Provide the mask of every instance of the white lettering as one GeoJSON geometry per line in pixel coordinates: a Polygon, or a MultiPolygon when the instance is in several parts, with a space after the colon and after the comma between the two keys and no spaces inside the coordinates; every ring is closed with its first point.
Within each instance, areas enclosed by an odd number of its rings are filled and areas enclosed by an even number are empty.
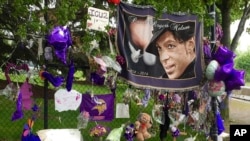
{"type": "Polygon", "coordinates": [[[246,131],[248,130],[244,129],[239,130],[241,129],[236,129],[235,134],[234,132],[234,136],[242,136],[248,132],[246,131]]]}

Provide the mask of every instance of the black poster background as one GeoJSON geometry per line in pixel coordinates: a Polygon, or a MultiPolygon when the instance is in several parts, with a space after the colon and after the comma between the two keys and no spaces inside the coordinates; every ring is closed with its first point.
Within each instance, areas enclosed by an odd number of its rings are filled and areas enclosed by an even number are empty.
{"type": "MultiPolygon", "coordinates": [[[[171,90],[179,91],[184,90],[193,89],[199,86],[201,82],[203,74],[203,50],[201,32],[201,25],[196,15],[172,15],[164,13],[162,17],[158,18],[154,17],[156,12],[154,8],[149,6],[138,6],[125,3],[121,2],[118,7],[118,18],[117,45],[119,54],[125,58],[126,62],[122,67],[122,71],[120,75],[128,81],[132,85],[137,87],[148,88],[171,90]],[[165,73],[157,55],[155,58],[150,55],[144,58],[142,57],[145,53],[145,48],[142,48],[135,45],[131,39],[131,35],[129,26],[133,22],[138,19],[148,17],[153,17],[151,21],[147,21],[154,26],[156,25],[155,23],[165,22],[180,23],[190,22],[194,22],[195,42],[195,52],[196,56],[194,70],[193,70],[195,75],[194,77],[183,79],[170,79],[160,77],[165,73]],[[132,56],[133,50],[138,52],[137,56],[138,58],[132,56]],[[155,64],[149,64],[144,62],[149,62],[155,59],[155,64]]],[[[148,29],[149,28],[145,28],[145,34],[153,32],[148,29]]],[[[150,42],[151,39],[145,38],[144,40],[150,42]]]]}

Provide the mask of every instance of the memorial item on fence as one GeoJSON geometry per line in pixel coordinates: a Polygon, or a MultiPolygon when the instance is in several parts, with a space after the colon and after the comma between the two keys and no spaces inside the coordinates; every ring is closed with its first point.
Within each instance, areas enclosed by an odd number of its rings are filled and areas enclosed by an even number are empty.
{"type": "Polygon", "coordinates": [[[115,107],[114,106],[114,102],[115,98],[113,93],[109,94],[98,94],[92,95],[88,93],[84,93],[86,94],[82,94],[82,101],[80,107],[80,112],[85,111],[89,113],[91,122],[92,121],[110,121],[114,119],[114,111],[115,107]]]}
{"type": "Polygon", "coordinates": [[[64,111],[73,110],[77,110],[79,107],[82,101],[82,94],[79,92],[75,90],[67,91],[69,90],[64,89],[60,89],[56,91],[54,95],[55,109],[55,110],[60,112],[64,111]]]}

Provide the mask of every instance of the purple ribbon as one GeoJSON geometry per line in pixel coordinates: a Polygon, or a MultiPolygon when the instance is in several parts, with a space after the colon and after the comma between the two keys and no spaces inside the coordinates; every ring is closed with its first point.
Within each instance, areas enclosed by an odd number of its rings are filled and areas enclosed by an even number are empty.
{"type": "Polygon", "coordinates": [[[59,76],[54,77],[53,75],[45,71],[43,71],[41,75],[42,75],[42,77],[46,78],[54,87],[58,87],[63,83],[64,79],[63,77],[59,76]]]}
{"type": "Polygon", "coordinates": [[[16,101],[16,110],[13,114],[12,117],[12,121],[13,121],[23,118],[22,103],[22,95],[19,91],[18,97],[16,101]]]}
{"type": "Polygon", "coordinates": [[[223,121],[219,112],[218,111],[216,115],[217,125],[218,131],[218,135],[220,135],[225,129],[223,121]]]}

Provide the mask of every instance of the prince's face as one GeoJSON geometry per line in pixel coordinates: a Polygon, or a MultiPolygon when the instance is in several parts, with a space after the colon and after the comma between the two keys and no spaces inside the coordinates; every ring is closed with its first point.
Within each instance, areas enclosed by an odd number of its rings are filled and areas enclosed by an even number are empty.
{"type": "Polygon", "coordinates": [[[160,61],[169,79],[178,79],[184,72],[190,63],[194,60],[195,56],[194,48],[195,46],[194,42],[194,38],[189,39],[189,40],[184,42],[184,41],[181,42],[175,39],[172,33],[173,32],[167,31],[161,35],[157,40],[156,43],[156,47],[157,47],[160,59],[160,61]]]}

